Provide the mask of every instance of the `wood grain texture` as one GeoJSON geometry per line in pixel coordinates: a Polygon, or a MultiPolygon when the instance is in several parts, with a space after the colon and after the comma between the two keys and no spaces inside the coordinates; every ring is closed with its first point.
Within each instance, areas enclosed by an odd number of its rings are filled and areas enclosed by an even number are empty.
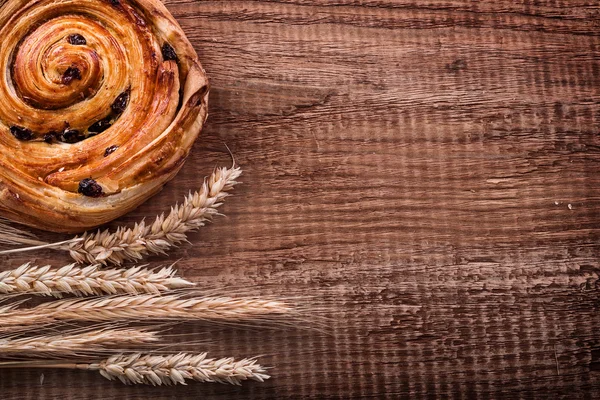
{"type": "MultiPolygon", "coordinates": [[[[166,4],[189,35],[212,82],[209,122],[182,172],[154,199],[118,222],[125,223],[161,212],[192,188],[217,164],[228,164],[227,144],[244,170],[243,183],[222,209],[228,215],[190,237],[192,242],[172,253],[184,275],[203,287],[242,290],[260,294],[309,297],[301,303],[321,309],[330,326],[327,336],[306,330],[269,331],[220,329],[191,326],[198,338],[212,340],[203,347],[216,356],[262,356],[262,363],[274,366],[272,381],[240,387],[195,384],[174,388],[123,387],[89,373],[61,371],[0,371],[2,399],[145,399],[464,398],[597,398],[600,387],[600,220],[600,8],[596,0],[492,0],[488,1],[328,0],[226,1],[168,0],[166,4]]],[[[62,255],[47,251],[36,258],[58,265],[68,260],[62,255]]],[[[4,257],[1,268],[15,267],[25,258],[4,257]]],[[[167,261],[158,257],[150,259],[156,265],[167,261]]]]}

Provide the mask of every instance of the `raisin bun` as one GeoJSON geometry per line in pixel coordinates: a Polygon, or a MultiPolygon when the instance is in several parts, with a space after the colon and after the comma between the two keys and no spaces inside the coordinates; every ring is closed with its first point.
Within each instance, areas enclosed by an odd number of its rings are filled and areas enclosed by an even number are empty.
{"type": "Polygon", "coordinates": [[[34,227],[55,232],[78,232],[106,223],[135,208],[162,188],[181,168],[207,117],[208,83],[195,51],[178,24],[159,0],[0,0],[0,69],[2,73],[0,81],[0,216],[34,227]]]}

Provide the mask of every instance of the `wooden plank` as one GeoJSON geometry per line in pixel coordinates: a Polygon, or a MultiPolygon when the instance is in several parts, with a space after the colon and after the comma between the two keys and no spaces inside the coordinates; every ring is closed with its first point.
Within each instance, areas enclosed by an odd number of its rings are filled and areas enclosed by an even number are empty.
{"type": "MultiPolygon", "coordinates": [[[[209,123],[182,172],[154,199],[118,222],[130,222],[159,213],[196,186],[215,164],[229,164],[226,143],[244,170],[243,182],[222,209],[227,215],[191,237],[191,242],[172,254],[183,274],[206,288],[282,296],[305,296],[299,303],[328,319],[328,335],[306,330],[265,331],[189,326],[216,356],[262,356],[261,361],[274,366],[271,381],[237,388],[213,385],[161,388],[124,387],[87,373],[43,370],[44,384],[39,383],[40,371],[0,371],[0,390],[7,399],[238,398],[500,398],[593,398],[600,387],[599,260],[600,162],[600,24],[598,2],[577,0],[418,1],[291,0],[287,1],[172,1],[166,2],[194,44],[212,81],[209,123]]],[[[38,255],[38,262],[64,263],[68,259],[52,251],[38,255]]],[[[2,269],[18,265],[25,257],[4,257],[2,269]]],[[[153,264],[167,263],[166,258],[154,257],[153,264]]]]}

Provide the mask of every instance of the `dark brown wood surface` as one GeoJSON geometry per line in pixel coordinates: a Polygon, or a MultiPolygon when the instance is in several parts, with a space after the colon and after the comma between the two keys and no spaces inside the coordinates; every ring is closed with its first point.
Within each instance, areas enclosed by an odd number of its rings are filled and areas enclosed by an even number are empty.
{"type": "MultiPolygon", "coordinates": [[[[209,122],[182,172],[154,199],[118,222],[129,223],[168,209],[217,165],[229,165],[228,145],[244,170],[243,182],[222,208],[227,216],[204,228],[168,258],[152,257],[153,266],[178,258],[181,272],[204,288],[293,297],[329,324],[327,333],[292,329],[275,331],[194,327],[197,340],[208,341],[197,350],[209,349],[214,356],[261,356],[261,362],[273,367],[271,381],[235,387],[195,384],[174,388],[125,387],[84,371],[0,371],[1,399],[128,399],[441,398],[598,398],[600,387],[600,174],[600,6],[596,0],[493,0],[489,1],[323,0],[239,1],[168,0],[167,5],[189,35],[212,81],[209,122]]],[[[66,263],[65,255],[49,251],[35,255],[38,262],[66,263]]],[[[2,269],[17,265],[27,257],[3,257],[2,269]]]]}

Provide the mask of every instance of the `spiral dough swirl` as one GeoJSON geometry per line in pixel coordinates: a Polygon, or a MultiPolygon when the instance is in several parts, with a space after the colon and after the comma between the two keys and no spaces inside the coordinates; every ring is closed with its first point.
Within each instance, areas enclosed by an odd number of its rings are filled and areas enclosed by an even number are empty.
{"type": "Polygon", "coordinates": [[[0,216],[38,228],[60,232],[82,231],[110,221],[133,209],[155,193],[179,171],[207,116],[208,82],[194,50],[177,23],[159,0],[0,0],[0,69],[3,73],[0,80],[0,216]]]}

